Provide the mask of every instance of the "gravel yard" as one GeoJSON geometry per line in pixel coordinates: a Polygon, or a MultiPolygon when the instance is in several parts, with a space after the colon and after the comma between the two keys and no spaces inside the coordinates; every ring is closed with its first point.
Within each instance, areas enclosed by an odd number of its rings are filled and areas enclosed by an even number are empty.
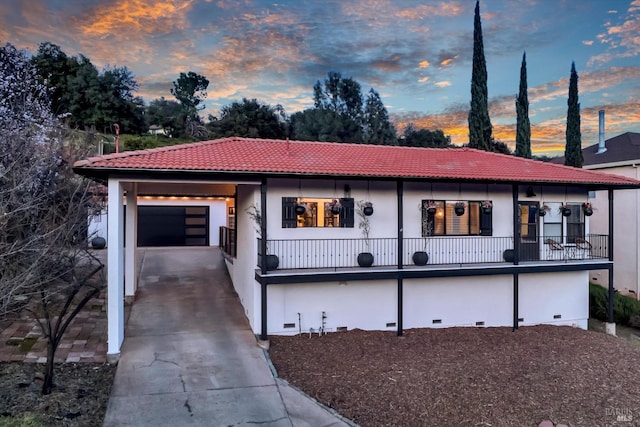
{"type": "Polygon", "coordinates": [[[521,327],[516,333],[509,328],[460,328],[407,330],[402,338],[391,332],[353,330],[326,335],[272,336],[270,355],[279,375],[311,396],[362,426],[537,426],[543,419],[574,426],[631,426],[640,424],[640,346],[605,334],[568,327],[550,326],[521,327]]]}

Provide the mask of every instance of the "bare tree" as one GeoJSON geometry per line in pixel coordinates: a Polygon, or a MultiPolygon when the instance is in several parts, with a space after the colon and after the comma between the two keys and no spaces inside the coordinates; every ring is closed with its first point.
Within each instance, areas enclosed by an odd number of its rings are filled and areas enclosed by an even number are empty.
{"type": "Polygon", "coordinates": [[[0,314],[5,315],[13,311],[26,310],[35,318],[47,340],[47,359],[42,390],[43,394],[51,393],[53,386],[55,352],[69,324],[92,297],[98,294],[105,282],[100,274],[104,266],[87,249],[87,216],[97,205],[90,192],[90,182],[74,174],[71,167],[76,158],[83,155],[81,144],[63,144],[65,131],[51,112],[46,84],[40,83],[25,53],[8,44],[0,48],[0,130],[0,203],[0,314]]]}

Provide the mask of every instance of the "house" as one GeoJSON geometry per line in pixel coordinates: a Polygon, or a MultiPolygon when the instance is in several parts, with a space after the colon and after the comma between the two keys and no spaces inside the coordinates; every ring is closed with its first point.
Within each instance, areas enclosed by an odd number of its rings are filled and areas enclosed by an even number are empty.
{"type": "MultiPolygon", "coordinates": [[[[616,226],[614,230],[614,235],[616,242],[614,249],[614,255],[616,262],[614,267],[615,279],[614,287],[622,293],[638,298],[640,294],[640,267],[639,263],[640,255],[640,191],[630,191],[621,193],[614,203],[614,219],[616,226]]],[[[584,169],[600,171],[628,177],[640,180],[640,133],[627,132],[583,149],[584,169]]],[[[592,223],[595,230],[601,231],[606,229],[608,221],[607,196],[606,192],[599,191],[592,195],[592,203],[598,214],[592,223]]],[[[601,271],[596,271],[591,274],[591,281],[608,286],[608,276],[601,271]]]]}
{"type": "Polygon", "coordinates": [[[226,211],[235,213],[235,227],[221,227],[221,247],[235,288],[253,330],[264,340],[271,334],[318,333],[356,328],[396,331],[399,336],[408,328],[461,326],[518,326],[544,323],[588,327],[588,271],[598,269],[613,274],[613,223],[605,233],[596,234],[591,231],[591,218],[583,207],[590,191],[607,191],[612,210],[615,190],[640,189],[640,180],[470,149],[435,149],[355,144],[231,138],[96,157],[77,162],[73,170],[108,186],[108,239],[109,333],[108,354],[117,358],[124,336],[123,297],[136,294],[135,257],[138,193],[143,189],[158,194],[187,186],[193,191],[231,185],[234,190],[226,211]],[[373,258],[371,266],[358,265],[367,258],[373,258]]]}
{"type": "Polygon", "coordinates": [[[149,125],[148,133],[152,135],[158,135],[169,136],[169,132],[163,127],[159,125],[151,125],[150,127],[149,125]]]}
{"type": "MultiPolygon", "coordinates": [[[[615,262],[614,269],[615,277],[614,288],[624,294],[637,298],[640,293],[640,225],[640,191],[626,191],[619,193],[614,202],[614,236],[616,244],[613,250],[615,262]]],[[[640,133],[627,132],[605,140],[604,133],[605,113],[603,109],[599,113],[599,142],[587,147],[582,150],[584,160],[583,169],[605,172],[640,180],[640,133]]],[[[591,231],[595,233],[606,233],[608,229],[609,216],[608,203],[608,195],[606,191],[590,192],[589,199],[593,206],[595,213],[591,221],[591,231]]],[[[608,271],[597,270],[590,273],[590,281],[608,287],[608,271]]],[[[554,162],[562,164],[565,157],[555,158],[554,162]]]]}

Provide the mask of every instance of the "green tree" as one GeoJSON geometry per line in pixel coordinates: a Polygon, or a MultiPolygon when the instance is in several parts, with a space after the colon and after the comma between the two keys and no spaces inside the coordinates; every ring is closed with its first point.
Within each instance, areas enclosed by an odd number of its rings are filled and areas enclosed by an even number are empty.
{"type": "Polygon", "coordinates": [[[488,151],[492,151],[492,127],[489,115],[488,104],[487,73],[479,8],[479,1],[477,1],[475,6],[473,60],[472,72],[471,95],[471,106],[468,118],[469,126],[469,147],[488,151]]]}
{"type": "Polygon", "coordinates": [[[519,94],[516,100],[517,123],[516,132],[516,142],[515,155],[519,157],[530,158],[532,157],[531,148],[531,133],[529,115],[529,104],[527,90],[526,53],[523,53],[523,56],[520,73],[520,77],[519,94]]]}
{"type": "MultiPolygon", "coordinates": [[[[318,80],[314,86],[314,105],[316,109],[326,109],[345,117],[359,126],[362,126],[363,116],[363,98],[360,84],[351,78],[345,78],[338,72],[329,72],[323,84],[318,80]]],[[[352,140],[352,142],[361,142],[361,132],[358,140],[352,140]]]]}
{"type": "Polygon", "coordinates": [[[139,134],[145,133],[147,129],[144,116],[144,104],[142,98],[134,96],[134,92],[139,86],[132,73],[125,65],[124,67],[107,67],[98,78],[99,88],[98,103],[94,117],[96,128],[107,130],[115,123],[119,125],[123,133],[139,134]]]}
{"type": "Polygon", "coordinates": [[[582,156],[580,122],[580,105],[578,101],[578,75],[575,68],[575,63],[572,61],[569,89],[567,121],[566,130],[565,165],[581,168],[584,160],[582,156]]]}
{"type": "Polygon", "coordinates": [[[312,141],[343,142],[357,142],[361,141],[362,127],[344,115],[341,115],[331,110],[322,108],[313,108],[292,114],[290,118],[290,135],[293,139],[312,141]]]}
{"type": "Polygon", "coordinates": [[[451,142],[450,137],[446,136],[443,131],[438,129],[433,131],[426,129],[416,129],[414,123],[409,123],[405,128],[403,134],[403,138],[400,139],[400,145],[412,147],[446,148],[451,146],[451,142]]]}
{"type": "Polygon", "coordinates": [[[178,79],[173,82],[173,87],[170,91],[182,106],[187,117],[193,116],[197,116],[197,111],[201,110],[205,106],[200,105],[207,95],[206,90],[209,84],[209,80],[205,77],[196,73],[190,71],[187,73],[181,73],[178,79]]]}
{"type": "Polygon", "coordinates": [[[182,108],[180,104],[176,101],[170,100],[166,100],[163,96],[162,98],[151,100],[146,110],[146,120],[149,125],[155,125],[160,126],[168,131],[169,136],[176,137],[179,135],[184,133],[184,124],[181,120],[182,108]]]}
{"type": "Polygon", "coordinates": [[[64,117],[70,127],[84,129],[97,129],[102,132],[109,132],[114,123],[118,123],[122,132],[133,133],[141,133],[145,131],[144,112],[142,99],[133,95],[138,88],[138,84],[127,67],[107,67],[101,74],[86,56],[69,57],[56,45],[47,42],[41,44],[37,53],[32,57],[31,62],[36,68],[41,82],[45,83],[50,88],[52,111],[64,117]]]}
{"type": "Polygon", "coordinates": [[[396,131],[392,124],[390,123],[388,113],[380,97],[379,93],[372,88],[369,92],[366,101],[364,111],[364,136],[365,142],[371,144],[394,145],[397,143],[396,131]]]}
{"type": "Polygon", "coordinates": [[[180,73],[179,78],[173,82],[173,86],[170,90],[182,107],[180,122],[183,126],[184,132],[180,135],[197,136],[201,136],[207,131],[203,127],[198,112],[205,107],[201,103],[207,96],[206,90],[209,84],[209,80],[205,77],[199,74],[190,71],[187,73],[180,73]]]}
{"type": "Polygon", "coordinates": [[[62,114],[68,112],[67,106],[64,102],[63,98],[69,92],[68,83],[68,78],[75,76],[80,66],[77,59],[66,55],[59,46],[48,42],[40,44],[38,51],[31,59],[31,63],[36,67],[40,81],[47,84],[51,91],[50,95],[52,111],[56,114],[62,114]]]}
{"type": "Polygon", "coordinates": [[[243,98],[242,102],[235,102],[222,108],[219,119],[209,121],[208,128],[215,137],[221,137],[234,136],[258,138],[283,139],[286,137],[286,128],[283,118],[284,112],[281,106],[272,107],[268,105],[260,103],[255,99],[250,99],[243,98]]]}

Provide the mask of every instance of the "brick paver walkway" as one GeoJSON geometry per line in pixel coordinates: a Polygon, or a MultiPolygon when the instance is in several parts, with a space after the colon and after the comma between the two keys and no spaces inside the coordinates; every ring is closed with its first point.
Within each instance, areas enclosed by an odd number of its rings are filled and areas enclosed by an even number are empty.
{"type": "MultiPolygon", "coordinates": [[[[99,298],[92,299],[70,324],[65,333],[56,353],[55,362],[106,362],[107,340],[107,328],[106,305],[104,297],[106,293],[106,288],[99,298]]],[[[19,319],[14,321],[0,332],[0,361],[19,361],[41,363],[46,362],[46,341],[37,322],[25,313],[19,319]]]]}

